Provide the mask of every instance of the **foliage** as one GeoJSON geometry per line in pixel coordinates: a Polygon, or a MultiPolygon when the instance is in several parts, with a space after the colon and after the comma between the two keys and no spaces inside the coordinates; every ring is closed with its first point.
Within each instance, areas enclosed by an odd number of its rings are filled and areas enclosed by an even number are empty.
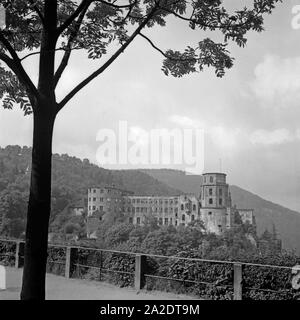
{"type": "MultiPolygon", "coordinates": [[[[233,64],[233,58],[227,49],[230,40],[243,48],[247,41],[246,36],[247,32],[252,31],[260,32],[263,30],[264,16],[271,13],[279,0],[253,0],[253,8],[245,8],[231,12],[225,8],[220,0],[208,0],[204,1],[196,0],[147,0],[129,1],[125,4],[119,1],[91,0],[82,0],[78,3],[70,0],[58,0],[52,3],[45,1],[0,0],[0,4],[5,8],[6,16],[6,26],[0,33],[0,60],[5,63],[7,67],[0,65],[0,95],[4,108],[12,109],[15,104],[19,105],[25,114],[30,114],[35,108],[35,101],[40,97],[40,93],[27,74],[21,62],[32,55],[39,54],[44,58],[44,49],[41,42],[46,40],[44,31],[51,31],[52,42],[48,44],[52,51],[47,52],[48,57],[53,57],[56,51],[63,51],[63,56],[55,73],[51,80],[51,87],[55,88],[69,61],[72,51],[76,50],[84,51],[89,59],[101,59],[118,46],[117,50],[108,61],[76,87],[63,99],[58,108],[60,110],[79,90],[104,71],[126,48],[137,36],[141,36],[149,42],[152,47],[161,53],[164,57],[162,71],[167,75],[178,77],[194,72],[201,71],[206,67],[213,67],[218,78],[224,76],[225,70],[231,68],[233,64]],[[221,36],[221,42],[215,42],[210,38],[201,39],[196,45],[187,47],[183,52],[171,49],[165,50],[160,49],[145,35],[141,31],[146,28],[157,26],[164,27],[169,17],[174,17],[186,24],[193,30],[197,29],[201,31],[218,31],[221,36]],[[26,50],[31,52],[20,59],[19,54],[26,50]]],[[[40,76],[49,76],[40,69],[40,76]]]]}
{"type": "MultiPolygon", "coordinates": [[[[199,221],[195,221],[186,227],[159,227],[155,219],[149,218],[144,225],[136,226],[125,223],[122,219],[116,222],[110,221],[104,223],[100,232],[104,239],[93,241],[82,238],[75,242],[66,236],[66,231],[79,236],[84,234],[85,216],[73,216],[69,208],[79,195],[85,196],[87,186],[97,184],[98,180],[107,178],[122,188],[122,179],[119,172],[113,173],[91,164],[86,160],[82,161],[74,157],[54,155],[53,159],[54,171],[52,199],[54,212],[52,214],[51,231],[61,235],[56,239],[57,243],[117,250],[127,252],[142,252],[148,254],[174,255],[183,257],[232,261],[238,261],[268,264],[293,266],[300,261],[295,255],[276,251],[272,244],[276,236],[276,230],[266,231],[261,237],[257,237],[255,229],[250,224],[237,224],[235,228],[226,232],[224,236],[220,237],[213,234],[207,234],[199,221]],[[248,239],[250,234],[257,243],[262,240],[270,244],[270,249],[263,254],[258,246],[248,239]]],[[[158,280],[147,276],[146,287],[150,289],[175,291],[181,293],[186,292],[210,299],[232,299],[232,266],[224,264],[195,263],[178,259],[164,259],[156,257],[147,257],[147,263],[149,267],[146,274],[167,277],[186,281],[168,280],[158,280]],[[193,283],[188,281],[195,281],[200,282],[210,282],[213,284],[193,283]],[[211,285],[219,282],[219,286],[211,285]]],[[[31,149],[25,147],[9,146],[4,149],[0,149],[0,178],[4,187],[0,192],[0,200],[2,204],[0,208],[2,236],[18,236],[22,233],[17,224],[19,220],[25,219],[25,213],[27,202],[27,195],[30,155],[31,149]]],[[[100,253],[82,250],[78,257],[74,257],[73,276],[93,279],[110,281],[121,286],[133,285],[134,260],[131,255],[103,254],[100,260],[100,253]],[[101,262],[103,268],[101,272],[96,268],[75,268],[76,263],[99,267],[101,262]],[[104,268],[115,271],[108,271],[104,272],[104,268]]],[[[291,271],[246,266],[244,270],[244,287],[275,290],[283,289],[288,291],[279,293],[245,289],[244,294],[246,299],[295,299],[297,295],[290,287],[291,271]]],[[[49,254],[48,271],[58,274],[64,274],[65,251],[60,248],[51,248],[49,254]]],[[[5,263],[13,263],[15,257],[3,258],[5,263]]]]}
{"type": "Polygon", "coordinates": [[[188,2],[184,0],[129,0],[125,5],[116,0],[83,0],[79,2],[70,0],[0,0],[0,4],[4,7],[6,15],[6,25],[0,31],[0,98],[5,109],[12,109],[14,105],[19,105],[26,115],[34,113],[33,159],[30,194],[30,198],[27,215],[31,224],[26,239],[24,274],[30,279],[35,279],[36,283],[27,280],[23,286],[21,295],[22,299],[45,298],[44,288],[45,274],[39,271],[45,266],[45,246],[47,228],[49,223],[51,187],[51,145],[55,118],[59,111],[83,88],[106,70],[118,58],[137,36],[141,36],[165,57],[162,69],[166,75],[170,74],[176,77],[180,77],[191,72],[202,71],[204,67],[213,67],[218,78],[224,76],[225,70],[232,67],[233,59],[227,49],[228,41],[233,41],[239,46],[245,46],[247,31],[262,32],[264,15],[270,14],[279,0],[253,0],[253,8],[249,9],[237,10],[233,13],[227,11],[220,0],[192,0],[188,2]],[[183,53],[170,49],[164,52],[160,49],[146,36],[141,33],[143,29],[155,26],[165,26],[168,16],[174,16],[186,22],[192,30],[196,28],[203,31],[220,31],[223,37],[222,42],[217,43],[208,38],[199,41],[195,47],[188,46],[183,53]],[[101,59],[117,45],[118,49],[110,55],[98,69],[84,79],[76,86],[58,103],[56,95],[56,88],[68,64],[73,50],[81,50],[86,52],[89,59],[101,59]],[[39,55],[38,83],[37,87],[23,66],[23,61],[34,54],[39,55]],[[58,50],[64,52],[59,62],[56,54],[58,50]],[[41,255],[39,260],[35,258],[37,249],[41,255]],[[40,214],[39,223],[33,218],[40,214]],[[192,10],[191,16],[186,13],[192,10]],[[46,212],[37,212],[42,209],[46,212]]]}
{"type": "Polygon", "coordinates": [[[0,241],[0,264],[2,265],[9,266],[13,266],[15,262],[16,243],[15,242],[5,241],[0,241]]]}
{"type": "Polygon", "coordinates": [[[108,231],[106,234],[106,242],[108,246],[109,247],[113,247],[120,243],[128,240],[129,239],[129,235],[134,228],[133,224],[125,223],[121,223],[119,224],[113,225],[108,231]]]}
{"type": "MultiPolygon", "coordinates": [[[[81,228],[78,234],[81,238],[84,233],[84,218],[79,221],[74,221],[79,217],[73,217],[69,207],[79,199],[87,199],[87,190],[91,185],[110,184],[114,184],[119,187],[146,194],[172,194],[176,193],[172,189],[143,173],[138,171],[112,171],[101,168],[91,163],[87,159],[81,160],[72,156],[54,154],[53,157],[51,209],[50,224],[50,232],[56,234],[56,237],[65,240],[63,236],[65,224],[69,222],[79,223],[81,228]]],[[[0,235],[4,236],[17,237],[21,236],[25,230],[26,216],[31,165],[31,148],[16,146],[8,146],[0,149],[0,235]]],[[[104,232],[114,222],[109,222],[108,226],[104,225],[104,232]]]]}
{"type": "Polygon", "coordinates": [[[65,270],[65,266],[66,250],[64,247],[49,247],[48,250],[47,268],[47,272],[53,273],[59,275],[64,275],[65,270]]]}

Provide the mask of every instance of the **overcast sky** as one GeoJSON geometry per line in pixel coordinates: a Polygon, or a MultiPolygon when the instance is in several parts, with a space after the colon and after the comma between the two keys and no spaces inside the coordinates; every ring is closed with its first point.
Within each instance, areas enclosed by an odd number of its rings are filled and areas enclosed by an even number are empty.
{"type": "MultiPolygon", "coordinates": [[[[203,128],[205,132],[205,171],[219,171],[222,158],[222,170],[228,174],[228,183],[237,185],[272,201],[300,211],[300,107],[300,30],[292,28],[292,7],[300,4],[300,0],[290,0],[278,6],[273,15],[266,18],[265,33],[249,33],[247,47],[239,48],[235,45],[230,45],[230,51],[236,60],[234,66],[223,79],[216,78],[212,70],[179,78],[166,77],[161,71],[162,56],[151,48],[143,38],[137,39],[111,67],[108,71],[79,93],[58,116],[55,128],[53,151],[90,159],[93,163],[97,163],[96,155],[100,142],[96,140],[97,132],[102,128],[117,130],[119,120],[128,121],[128,130],[133,133],[146,132],[155,128],[203,128]]],[[[171,19],[167,28],[157,28],[144,31],[158,45],[163,49],[182,49],[187,45],[192,45],[209,35],[190,30],[185,24],[177,19],[171,19]]],[[[20,110],[9,111],[0,109],[0,145],[3,147],[9,144],[31,145],[32,127],[32,117],[24,117],[20,110]]],[[[77,83],[97,67],[101,61],[89,61],[84,54],[76,53],[73,58],[58,90],[58,100],[62,97],[77,83]]],[[[37,60],[33,57],[28,59],[25,67],[36,80],[37,60]]],[[[142,167],[129,164],[118,168],[133,168],[142,167]]],[[[226,0],[232,8],[237,1],[226,0]]],[[[173,165],[163,167],[176,168],[173,165]]]]}

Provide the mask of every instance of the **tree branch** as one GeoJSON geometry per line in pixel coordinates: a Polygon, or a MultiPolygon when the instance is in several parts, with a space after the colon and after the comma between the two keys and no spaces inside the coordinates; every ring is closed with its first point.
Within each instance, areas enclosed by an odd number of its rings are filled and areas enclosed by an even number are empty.
{"type": "Polygon", "coordinates": [[[12,58],[10,58],[6,55],[2,53],[0,59],[2,60],[9,66],[19,79],[19,80],[26,88],[29,94],[34,95],[37,99],[38,95],[38,92],[36,88],[32,82],[30,78],[23,67],[19,58],[16,52],[13,48],[9,42],[4,36],[2,32],[0,30],[0,41],[4,46],[10,54],[12,58]]]}
{"type": "Polygon", "coordinates": [[[141,36],[148,41],[153,48],[159,52],[166,58],[171,58],[169,57],[159,48],[146,36],[140,32],[139,35],[141,36]]]}
{"type": "MultiPolygon", "coordinates": [[[[22,61],[31,56],[35,55],[40,54],[40,51],[35,51],[37,52],[32,52],[26,55],[21,58],[20,57],[20,61],[22,61]]],[[[58,48],[57,48],[54,50],[52,51],[66,51],[66,49],[62,47],[58,48]]],[[[71,50],[80,49],[78,48],[74,48],[71,50]]],[[[48,52],[50,52],[49,50],[48,52]]]]}
{"type": "Polygon", "coordinates": [[[58,105],[58,109],[57,112],[61,110],[76,94],[90,82],[99,75],[106,70],[129,45],[146,25],[151,19],[155,13],[157,9],[157,5],[155,5],[152,10],[148,15],[147,17],[139,26],[133,33],[129,38],[126,43],[119,48],[104,64],[89,76],[81,82],[72,90],[67,95],[58,105]]]}
{"type": "Polygon", "coordinates": [[[43,25],[44,25],[45,21],[44,23],[44,18],[41,12],[37,6],[34,0],[29,0],[29,1],[31,4],[31,6],[35,11],[39,17],[43,25]]]}
{"type": "Polygon", "coordinates": [[[61,26],[57,28],[57,32],[58,36],[66,29],[70,26],[75,19],[79,16],[82,11],[83,10],[84,10],[86,6],[89,7],[89,5],[94,1],[92,0],[82,0],[82,1],[77,8],[65,21],[61,26]]]}
{"type": "Polygon", "coordinates": [[[169,56],[153,43],[152,40],[140,32],[139,35],[141,36],[149,42],[152,47],[160,53],[167,59],[169,59],[173,61],[183,61],[181,62],[188,61],[193,61],[196,59],[194,58],[177,59],[176,58],[169,56]]]}
{"type": "Polygon", "coordinates": [[[130,3],[126,5],[117,5],[113,3],[109,3],[109,2],[102,0],[96,0],[94,1],[100,2],[106,5],[111,6],[115,8],[121,9],[124,8],[129,8],[129,9],[133,7],[136,3],[136,1],[132,3],[130,3]]]}
{"type": "Polygon", "coordinates": [[[60,64],[55,73],[54,78],[54,86],[56,87],[60,79],[62,74],[66,67],[69,61],[70,55],[71,57],[72,46],[73,42],[77,35],[85,15],[89,7],[89,6],[88,2],[85,7],[82,10],[76,22],[73,30],[70,35],[66,49],[66,50],[60,64]]]}
{"type": "Polygon", "coordinates": [[[117,5],[113,3],[108,2],[103,0],[82,0],[82,1],[75,11],[74,11],[72,15],[71,14],[67,20],[57,29],[58,35],[60,35],[64,30],[70,26],[72,22],[76,19],[85,8],[85,6],[89,7],[92,2],[100,2],[105,5],[110,6],[117,9],[129,9],[130,12],[135,5],[136,5],[137,1],[124,5],[117,5]]]}

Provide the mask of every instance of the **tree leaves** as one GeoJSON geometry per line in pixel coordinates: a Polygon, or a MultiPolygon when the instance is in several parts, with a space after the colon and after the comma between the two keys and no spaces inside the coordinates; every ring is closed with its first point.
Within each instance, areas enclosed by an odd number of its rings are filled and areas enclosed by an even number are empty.
{"type": "MultiPolygon", "coordinates": [[[[136,36],[144,25],[149,28],[156,26],[165,27],[167,23],[167,18],[172,16],[186,24],[193,30],[210,31],[219,32],[224,40],[217,43],[206,37],[193,47],[188,47],[182,52],[175,49],[164,51],[156,47],[165,56],[161,70],[167,75],[179,77],[195,72],[203,71],[205,67],[213,67],[217,77],[223,77],[227,69],[231,68],[234,60],[226,48],[230,40],[243,48],[247,41],[246,36],[247,32],[252,31],[260,32],[263,30],[264,16],[271,13],[281,0],[253,0],[253,6],[230,12],[223,6],[221,0],[129,0],[125,1],[97,0],[57,0],[57,30],[51,30],[58,38],[56,50],[65,50],[56,79],[56,85],[68,63],[72,50],[86,50],[88,59],[100,59],[111,52],[110,48],[120,47],[110,58],[109,66],[136,36]],[[70,18],[74,18],[73,23],[70,18]]],[[[0,0],[0,4],[6,9],[7,20],[6,27],[1,33],[0,52],[7,62],[9,58],[6,54],[13,51],[20,52],[39,48],[45,34],[44,7],[45,1],[41,0],[28,1],[18,0],[0,0]],[[11,47],[8,51],[7,42],[11,47]]],[[[32,111],[26,90],[12,72],[1,68],[0,73],[0,96],[3,100],[3,107],[10,109],[18,103],[25,114],[30,114],[32,111]]],[[[104,62],[105,68],[99,69],[81,83],[63,100],[64,104],[70,99],[83,87],[108,67],[104,62]]],[[[29,78],[24,77],[25,70],[17,75],[22,78],[22,83],[30,83],[26,87],[33,95],[37,95],[29,78]]],[[[16,63],[20,63],[17,57],[13,57],[16,63]]]]}
{"type": "Polygon", "coordinates": [[[24,113],[24,115],[28,115],[32,113],[32,108],[24,86],[22,86],[17,77],[11,71],[4,68],[0,66],[0,99],[2,99],[2,104],[5,109],[12,109],[14,105],[19,105],[21,109],[24,113]]]}
{"type": "Polygon", "coordinates": [[[211,67],[215,68],[215,73],[217,77],[223,77],[225,73],[225,69],[231,68],[233,64],[233,58],[229,54],[229,53],[226,49],[226,44],[218,43],[213,42],[211,39],[207,38],[199,42],[198,47],[196,48],[187,47],[183,54],[178,51],[169,50],[164,54],[167,58],[163,61],[163,65],[162,70],[167,76],[170,74],[175,77],[180,77],[187,74],[197,71],[197,65],[199,71],[203,71],[204,67],[211,67]]]}

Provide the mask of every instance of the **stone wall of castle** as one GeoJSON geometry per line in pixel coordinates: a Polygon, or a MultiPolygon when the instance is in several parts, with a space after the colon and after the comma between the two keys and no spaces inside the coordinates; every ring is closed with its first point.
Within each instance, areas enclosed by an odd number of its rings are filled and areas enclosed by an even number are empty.
{"type": "Polygon", "coordinates": [[[204,224],[206,231],[220,235],[233,226],[235,210],[239,210],[243,222],[248,221],[254,224],[255,222],[253,210],[249,209],[237,209],[232,207],[232,204],[229,186],[226,182],[226,174],[222,173],[207,173],[203,175],[203,182],[200,188],[200,193],[199,198],[195,195],[159,196],[140,196],[135,195],[131,192],[110,186],[93,187],[88,189],[88,216],[87,231],[88,237],[94,236],[97,228],[97,224],[101,222],[104,217],[119,214],[123,215],[128,222],[138,225],[143,224],[147,216],[151,216],[156,219],[159,225],[185,226],[191,222],[197,220],[201,220],[204,224]]]}

